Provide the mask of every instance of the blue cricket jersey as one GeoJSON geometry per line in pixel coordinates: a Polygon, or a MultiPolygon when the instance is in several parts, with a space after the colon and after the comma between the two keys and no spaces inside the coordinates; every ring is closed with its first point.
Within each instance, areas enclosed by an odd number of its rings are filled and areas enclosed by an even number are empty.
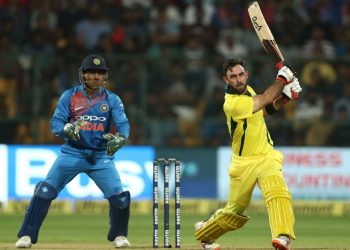
{"type": "Polygon", "coordinates": [[[122,135],[127,138],[129,137],[130,127],[127,117],[124,110],[124,106],[119,96],[112,92],[101,87],[99,92],[92,98],[89,97],[84,90],[83,84],[82,84],[65,91],[59,99],[58,104],[51,121],[51,129],[54,134],[65,138],[65,143],[62,147],[62,152],[84,157],[88,156],[93,157],[101,157],[106,155],[106,148],[107,140],[102,137],[102,135],[110,132],[114,134],[118,132],[122,135]],[[74,141],[64,137],[63,132],[64,125],[67,123],[72,123],[79,119],[82,119],[88,123],[80,129],[80,140],[74,141]]]}

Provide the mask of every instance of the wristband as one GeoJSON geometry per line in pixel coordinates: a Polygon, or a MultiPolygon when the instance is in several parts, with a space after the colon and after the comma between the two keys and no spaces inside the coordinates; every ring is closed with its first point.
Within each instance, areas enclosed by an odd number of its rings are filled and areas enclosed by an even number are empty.
{"type": "Polygon", "coordinates": [[[280,97],[281,101],[285,104],[289,102],[290,100],[290,99],[286,94],[282,93],[280,97]]]}
{"type": "Polygon", "coordinates": [[[265,110],[268,115],[271,115],[277,112],[277,111],[273,105],[273,103],[271,103],[265,106],[265,110]]]}

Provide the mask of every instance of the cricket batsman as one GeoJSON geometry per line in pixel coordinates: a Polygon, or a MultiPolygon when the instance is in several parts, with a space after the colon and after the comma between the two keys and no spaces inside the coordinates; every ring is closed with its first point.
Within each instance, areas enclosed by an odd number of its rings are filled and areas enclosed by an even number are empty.
{"type": "Polygon", "coordinates": [[[282,174],[283,154],[273,148],[273,142],[265,123],[264,116],[273,114],[279,110],[291,99],[297,99],[302,89],[292,67],[283,66],[278,72],[277,77],[273,84],[265,90],[263,94],[257,95],[253,89],[247,84],[249,74],[245,67],[245,63],[239,59],[229,59],[223,65],[223,79],[226,84],[225,93],[225,99],[223,107],[227,120],[228,129],[232,142],[232,156],[228,172],[230,178],[228,202],[225,207],[217,210],[206,221],[200,221],[195,224],[195,236],[200,242],[203,249],[219,250],[220,246],[214,241],[227,232],[242,228],[249,219],[244,213],[250,202],[253,190],[257,182],[261,191],[269,216],[269,221],[272,237],[272,245],[279,250],[290,250],[290,240],[295,239],[294,228],[294,218],[291,201],[292,199],[282,174]]]}
{"type": "Polygon", "coordinates": [[[130,247],[127,237],[130,212],[130,191],[124,191],[120,177],[114,165],[114,153],[125,145],[129,135],[130,127],[122,102],[118,95],[104,88],[107,80],[109,70],[104,59],[97,55],[90,55],[83,59],[79,72],[80,85],[67,90],[61,96],[51,122],[51,129],[54,134],[63,138],[65,142],[61,148],[61,153],[54,162],[45,179],[36,184],[33,196],[25,213],[24,219],[18,233],[19,240],[14,245],[18,248],[29,248],[38,241],[39,230],[48,212],[51,203],[65,186],[79,173],[86,173],[96,184],[109,202],[109,218],[110,226],[107,238],[117,248],[130,247]]]}

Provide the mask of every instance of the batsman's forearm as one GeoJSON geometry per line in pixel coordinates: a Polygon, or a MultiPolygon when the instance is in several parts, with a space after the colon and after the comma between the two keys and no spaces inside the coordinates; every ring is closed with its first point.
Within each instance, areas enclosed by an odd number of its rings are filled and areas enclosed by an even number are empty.
{"type": "Polygon", "coordinates": [[[276,79],[273,85],[272,85],[265,90],[264,94],[267,98],[267,103],[271,103],[277,99],[280,95],[284,88],[285,84],[283,81],[276,79]]]}

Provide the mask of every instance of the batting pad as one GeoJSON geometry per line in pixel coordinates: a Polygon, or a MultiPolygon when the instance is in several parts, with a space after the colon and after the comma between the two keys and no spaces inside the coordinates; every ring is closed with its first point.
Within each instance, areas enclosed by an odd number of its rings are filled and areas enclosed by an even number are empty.
{"type": "Polygon", "coordinates": [[[294,223],[295,221],[291,201],[291,195],[285,183],[285,182],[281,176],[267,176],[269,177],[259,179],[258,183],[261,191],[264,198],[266,207],[268,211],[269,217],[269,221],[271,230],[272,238],[277,237],[281,234],[289,235],[293,239],[295,239],[294,228],[294,223]]]}
{"type": "Polygon", "coordinates": [[[208,242],[213,242],[225,233],[229,231],[232,231],[241,227],[247,222],[249,218],[244,216],[239,215],[232,213],[220,213],[220,214],[208,220],[195,234],[196,239],[201,241],[208,242]]]}

